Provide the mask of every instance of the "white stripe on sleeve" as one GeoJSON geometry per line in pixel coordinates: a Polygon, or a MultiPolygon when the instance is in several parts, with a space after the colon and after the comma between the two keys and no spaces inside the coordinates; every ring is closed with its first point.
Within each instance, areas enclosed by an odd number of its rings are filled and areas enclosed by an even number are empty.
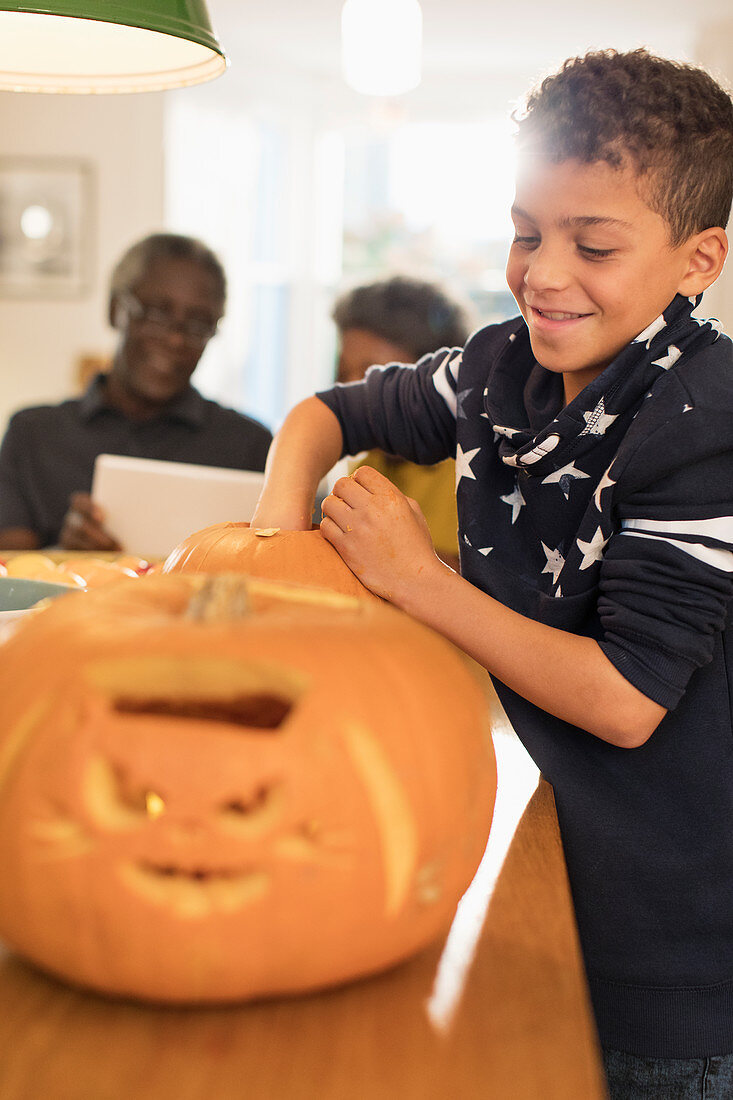
{"type": "Polygon", "coordinates": [[[696,535],[716,540],[733,546],[733,516],[724,516],[707,519],[681,520],[664,521],[638,518],[624,521],[623,528],[627,530],[642,531],[653,534],[666,535],[696,535]]]}
{"type": "Polygon", "coordinates": [[[453,374],[451,367],[452,365],[448,357],[445,362],[437,369],[433,375],[433,383],[437,391],[444,400],[454,418],[457,416],[457,402],[454,384],[452,384],[453,374]]]}
{"type": "Polygon", "coordinates": [[[704,563],[726,572],[733,572],[733,551],[711,548],[702,544],[686,542],[659,535],[637,530],[622,529],[621,534],[663,542],[680,550],[692,557],[704,563]]]}

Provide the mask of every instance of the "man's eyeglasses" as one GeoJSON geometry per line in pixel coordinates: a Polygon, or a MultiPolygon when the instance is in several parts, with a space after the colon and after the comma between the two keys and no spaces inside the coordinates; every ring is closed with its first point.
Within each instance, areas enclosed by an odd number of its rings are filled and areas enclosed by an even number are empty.
{"type": "Polygon", "coordinates": [[[131,291],[119,292],[116,296],[127,313],[129,318],[152,334],[167,334],[173,332],[178,332],[187,345],[195,348],[204,347],[217,331],[218,320],[210,322],[194,318],[188,318],[184,320],[175,320],[167,310],[158,306],[141,302],[131,291]]]}

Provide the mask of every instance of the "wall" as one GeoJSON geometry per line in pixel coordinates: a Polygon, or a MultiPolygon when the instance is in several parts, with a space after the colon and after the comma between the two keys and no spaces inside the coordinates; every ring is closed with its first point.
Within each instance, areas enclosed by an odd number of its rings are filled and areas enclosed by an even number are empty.
{"type": "MultiPolygon", "coordinates": [[[[313,102],[300,102],[292,85],[299,82],[292,74],[290,84],[263,59],[257,64],[240,57],[226,76],[209,86],[153,95],[82,97],[0,93],[0,155],[83,157],[91,163],[96,180],[92,217],[92,279],[89,291],[77,299],[29,300],[0,299],[0,432],[10,412],[31,402],[59,400],[73,387],[76,358],[87,352],[110,352],[115,340],[106,323],[106,283],[111,263],[136,238],[169,222],[177,207],[164,193],[164,117],[174,105],[184,118],[186,105],[210,108],[216,118],[263,100],[287,100],[288,113],[317,117],[319,125],[334,129],[373,114],[372,123],[380,125],[379,112],[334,81],[315,81],[307,96],[313,102]]],[[[690,54],[733,84],[733,21],[698,26],[698,38],[690,54]]],[[[718,316],[728,331],[733,333],[733,258],[719,283],[706,294],[702,312],[718,316]]],[[[192,232],[209,230],[206,208],[221,203],[222,179],[220,175],[211,194],[188,197],[185,224],[170,226],[192,232]]],[[[207,125],[196,149],[204,149],[209,180],[220,167],[213,154],[211,125],[207,125]]],[[[301,342],[293,378],[310,390],[313,384],[301,342]]],[[[503,106],[514,98],[515,84],[495,88],[492,99],[503,106]]],[[[463,88],[462,102],[478,110],[488,101],[485,93],[467,94],[463,88]]],[[[428,87],[421,90],[420,109],[432,117],[436,105],[428,87]]],[[[249,383],[241,403],[250,405],[253,395],[249,383]]],[[[314,220],[310,236],[319,239],[314,220]]],[[[288,404],[301,394],[288,392],[288,404]]],[[[297,209],[307,209],[301,195],[297,209]]],[[[314,311],[309,297],[304,311],[314,311]]],[[[244,135],[238,136],[246,156],[244,135]]],[[[231,271],[236,284],[236,264],[231,271]]]]}
{"type": "Polygon", "coordinates": [[[89,220],[91,231],[90,286],[83,296],[72,298],[19,300],[0,297],[0,429],[4,429],[8,415],[20,406],[66,397],[73,386],[76,358],[87,352],[109,353],[115,340],[106,323],[106,284],[110,265],[133,240],[163,225],[163,121],[166,95],[64,96],[0,93],[0,158],[17,156],[83,158],[92,165],[93,195],[89,220]]]}
{"type": "MultiPolygon", "coordinates": [[[[695,59],[726,85],[729,90],[733,89],[733,18],[721,21],[708,23],[700,27],[695,47],[695,59]]],[[[733,254],[729,254],[722,276],[706,293],[699,312],[703,316],[715,316],[722,322],[724,330],[733,338],[733,254]]],[[[733,253],[733,220],[727,227],[733,253]]]]}

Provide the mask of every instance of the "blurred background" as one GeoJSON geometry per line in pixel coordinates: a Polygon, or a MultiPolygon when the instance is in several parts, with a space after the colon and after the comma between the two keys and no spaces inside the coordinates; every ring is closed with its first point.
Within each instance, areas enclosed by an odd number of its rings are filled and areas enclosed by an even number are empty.
{"type": "MultiPolygon", "coordinates": [[[[342,287],[399,271],[441,281],[472,304],[477,326],[517,312],[503,282],[513,172],[510,115],[528,88],[564,59],[592,48],[646,46],[656,53],[704,64],[730,86],[733,82],[733,22],[729,0],[618,0],[612,5],[566,0],[559,6],[524,0],[501,6],[480,0],[423,0],[422,80],[414,90],[395,96],[364,95],[347,86],[341,71],[341,0],[207,0],[211,20],[231,63],[228,71],[212,83],[164,93],[99,96],[0,93],[0,232],[12,204],[26,203],[24,249],[36,274],[23,279],[0,270],[0,431],[16,407],[68,397],[115,344],[106,319],[107,280],[112,264],[133,240],[160,228],[198,235],[220,253],[230,285],[227,315],[195,374],[202,392],[276,426],[296,401],[333,378],[336,335],[329,313],[334,296],[342,287]],[[74,238],[53,243],[55,231],[74,238]]],[[[729,269],[701,307],[733,331],[733,275],[729,269]]]]}

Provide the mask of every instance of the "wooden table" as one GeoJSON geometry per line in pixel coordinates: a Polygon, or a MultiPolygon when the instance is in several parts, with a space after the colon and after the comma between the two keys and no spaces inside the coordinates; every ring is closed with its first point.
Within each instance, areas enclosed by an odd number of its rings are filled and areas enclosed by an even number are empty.
{"type": "Polygon", "coordinates": [[[486,857],[457,914],[448,939],[386,974],[324,994],[232,1007],[201,1009],[158,1008],[105,999],[59,984],[6,953],[0,954],[0,1100],[377,1100],[603,1100],[606,1094],[578,943],[551,788],[538,776],[510,729],[499,721],[494,732],[499,768],[500,796],[486,857]]]}

